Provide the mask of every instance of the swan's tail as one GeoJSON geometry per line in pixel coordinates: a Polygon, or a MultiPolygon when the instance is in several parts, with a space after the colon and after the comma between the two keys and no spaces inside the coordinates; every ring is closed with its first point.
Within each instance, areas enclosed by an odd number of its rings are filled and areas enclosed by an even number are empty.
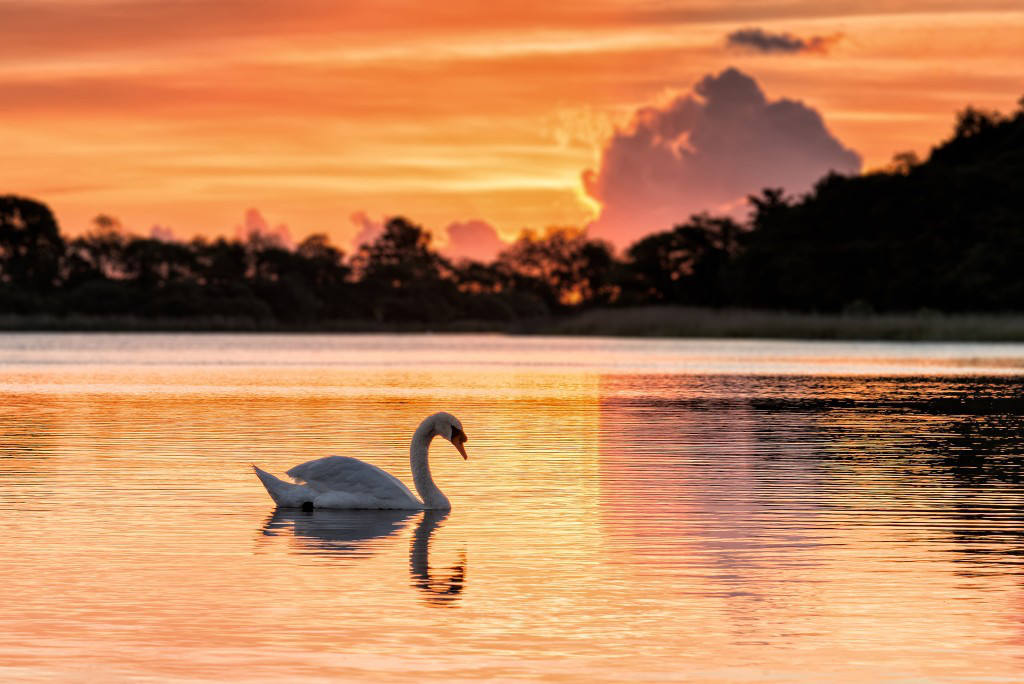
{"type": "Polygon", "coordinates": [[[286,482],[252,464],[252,468],[277,506],[285,507],[303,507],[307,505],[311,506],[316,494],[306,486],[286,482]]]}

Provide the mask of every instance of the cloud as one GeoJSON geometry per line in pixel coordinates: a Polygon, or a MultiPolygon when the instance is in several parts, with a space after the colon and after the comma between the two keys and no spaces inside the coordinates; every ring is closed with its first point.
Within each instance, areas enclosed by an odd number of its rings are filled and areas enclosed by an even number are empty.
{"type": "Polygon", "coordinates": [[[477,261],[488,262],[493,260],[507,245],[499,236],[495,228],[487,222],[480,220],[470,220],[463,222],[454,222],[448,225],[445,231],[447,238],[446,244],[440,249],[441,253],[447,257],[454,259],[468,258],[477,261]]]}
{"type": "Polygon", "coordinates": [[[835,43],[843,36],[839,34],[828,36],[813,36],[806,39],[795,36],[787,32],[781,33],[771,33],[759,28],[748,28],[735,31],[727,35],[726,42],[727,47],[752,50],[765,53],[815,53],[824,54],[835,43]]]}
{"type": "MultiPolygon", "coordinates": [[[[431,234],[431,247],[450,259],[458,260],[466,258],[486,262],[492,260],[506,245],[492,225],[482,220],[475,219],[462,222],[453,222],[441,231],[427,229],[431,234]]],[[[350,221],[357,226],[358,230],[351,243],[354,252],[363,244],[371,243],[384,232],[386,219],[375,220],[364,211],[356,211],[350,215],[350,221]]]]}
{"type": "Polygon", "coordinates": [[[150,229],[150,238],[156,240],[164,242],[177,242],[177,239],[172,228],[166,226],[162,226],[158,224],[154,224],[150,229]]]}
{"type": "Polygon", "coordinates": [[[243,225],[236,226],[235,231],[236,238],[243,241],[258,239],[276,244],[287,249],[292,249],[294,245],[289,229],[285,224],[280,224],[272,229],[269,224],[257,209],[252,208],[246,211],[243,225]]]}
{"type": "Polygon", "coordinates": [[[624,247],[649,232],[667,229],[702,211],[743,214],[746,196],[765,187],[781,187],[791,194],[808,190],[815,181],[830,170],[850,174],[859,172],[862,158],[831,135],[818,112],[800,102],[788,99],[768,100],[754,79],[732,67],[717,75],[708,75],[696,85],[692,94],[683,95],[662,106],[645,106],[635,112],[628,126],[617,129],[604,145],[598,169],[583,171],[584,191],[602,206],[598,218],[589,226],[589,234],[624,247]]]}
{"type": "Polygon", "coordinates": [[[364,211],[356,211],[351,214],[349,218],[352,223],[357,226],[359,230],[352,239],[351,248],[353,252],[359,249],[362,245],[371,243],[384,232],[385,220],[374,220],[364,211]]]}

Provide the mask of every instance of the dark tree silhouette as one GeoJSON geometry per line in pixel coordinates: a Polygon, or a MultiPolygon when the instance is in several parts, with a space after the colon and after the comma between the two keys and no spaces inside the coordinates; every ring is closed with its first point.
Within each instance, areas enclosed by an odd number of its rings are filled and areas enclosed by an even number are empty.
{"type": "Polygon", "coordinates": [[[35,292],[48,291],[57,285],[65,245],[51,211],[46,205],[33,200],[12,195],[0,196],[0,281],[12,287],[35,292]]]}
{"type": "Polygon", "coordinates": [[[111,217],[102,214],[93,219],[93,229],[85,235],[74,239],[68,244],[64,260],[64,281],[67,286],[74,286],[94,280],[111,279],[120,279],[125,277],[125,253],[129,237],[123,232],[119,223],[111,217]]]}
{"type": "Polygon", "coordinates": [[[879,172],[851,178],[831,175],[820,181],[813,192],[798,201],[787,201],[773,192],[752,200],[754,211],[747,247],[734,265],[738,303],[749,306],[834,311],[852,307],[894,311],[924,308],[950,311],[1019,310],[1024,302],[1024,281],[1017,256],[1024,251],[1024,119],[1024,111],[1009,117],[967,109],[960,115],[952,138],[934,149],[927,161],[891,172],[879,172]]]}
{"type": "Polygon", "coordinates": [[[304,261],[303,267],[312,284],[320,291],[333,291],[343,287],[348,280],[351,270],[344,262],[344,253],[331,245],[326,235],[320,234],[314,234],[305,239],[296,249],[296,254],[299,259],[304,261]]]}
{"type": "Polygon", "coordinates": [[[209,285],[226,285],[230,283],[240,283],[245,281],[249,269],[248,258],[245,245],[237,241],[233,242],[220,238],[211,243],[206,242],[203,238],[196,238],[190,245],[197,256],[198,274],[201,283],[209,285]]]}
{"type": "Polygon", "coordinates": [[[242,241],[197,239],[184,243],[131,236],[111,216],[99,215],[88,233],[65,244],[50,209],[38,201],[10,195],[0,197],[0,313],[128,315],[145,319],[221,317],[255,326],[317,327],[332,322],[370,320],[391,325],[447,323],[455,320],[514,321],[602,306],[661,304],[755,307],[817,311],[866,310],[1020,311],[1024,304],[1024,276],[1019,263],[1024,240],[1024,109],[1009,116],[968,107],[958,117],[952,135],[922,160],[910,153],[898,154],[886,170],[854,177],[829,174],[802,198],[787,197],[782,188],[769,188],[749,198],[752,213],[744,226],[731,219],[700,214],[669,230],[645,236],[617,259],[609,245],[588,238],[582,229],[563,228],[524,234],[490,265],[466,260],[454,265],[432,249],[430,233],[403,217],[389,219],[382,234],[348,259],[321,234],[309,237],[293,249],[257,233],[242,241]]]}
{"type": "Polygon", "coordinates": [[[613,299],[615,288],[612,278],[615,266],[610,247],[604,242],[587,239],[584,232],[570,228],[551,228],[543,235],[527,231],[512,245],[499,255],[495,267],[505,279],[507,288],[532,293],[547,305],[551,311],[586,303],[607,303],[613,299]]]}
{"type": "Polygon", "coordinates": [[[701,214],[692,216],[689,222],[676,226],[673,230],[649,235],[630,247],[627,254],[632,275],[629,297],[631,301],[693,305],[719,306],[725,303],[728,285],[725,281],[727,268],[731,259],[738,251],[742,227],[730,218],[701,214]]]}
{"type": "Polygon", "coordinates": [[[389,220],[385,226],[384,232],[371,243],[360,247],[354,259],[354,269],[364,283],[399,290],[409,288],[415,284],[434,282],[440,280],[442,269],[448,266],[441,256],[430,249],[431,234],[401,216],[389,220]]]}
{"type": "Polygon", "coordinates": [[[373,318],[379,321],[433,321],[448,320],[458,315],[453,301],[458,295],[453,269],[447,261],[429,247],[431,238],[430,233],[404,218],[396,217],[388,221],[382,234],[373,243],[361,245],[353,260],[353,269],[360,283],[360,299],[373,318]]]}

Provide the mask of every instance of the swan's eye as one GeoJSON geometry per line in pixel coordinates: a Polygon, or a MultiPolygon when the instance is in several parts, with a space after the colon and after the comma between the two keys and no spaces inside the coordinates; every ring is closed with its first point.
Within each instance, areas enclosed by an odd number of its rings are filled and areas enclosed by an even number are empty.
{"type": "Polygon", "coordinates": [[[452,435],[451,439],[453,442],[458,441],[464,442],[468,439],[463,431],[456,426],[452,426],[452,435]]]}

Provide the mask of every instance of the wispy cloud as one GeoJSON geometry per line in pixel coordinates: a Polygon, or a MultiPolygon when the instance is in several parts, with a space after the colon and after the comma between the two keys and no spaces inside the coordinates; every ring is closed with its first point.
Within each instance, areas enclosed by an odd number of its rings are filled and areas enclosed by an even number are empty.
{"type": "Polygon", "coordinates": [[[727,36],[726,41],[727,47],[755,51],[765,53],[795,54],[800,53],[815,53],[822,54],[827,53],[830,47],[842,38],[842,34],[835,34],[828,36],[812,36],[808,38],[802,38],[787,32],[779,33],[772,33],[760,28],[746,28],[734,31],[727,36]]]}

